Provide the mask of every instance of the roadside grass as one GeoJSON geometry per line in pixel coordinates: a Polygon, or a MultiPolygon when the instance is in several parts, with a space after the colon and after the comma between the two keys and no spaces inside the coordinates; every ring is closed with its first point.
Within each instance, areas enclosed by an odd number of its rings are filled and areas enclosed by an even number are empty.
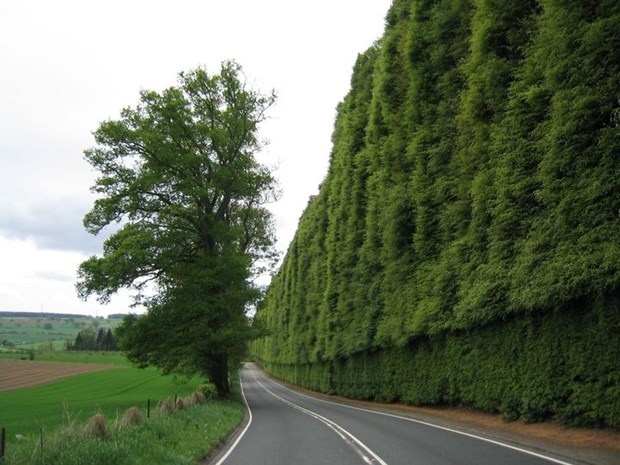
{"type": "Polygon", "coordinates": [[[87,463],[91,465],[184,464],[195,464],[206,458],[213,449],[223,442],[228,435],[232,433],[243,418],[244,408],[239,399],[232,401],[210,400],[205,404],[178,411],[171,415],[155,415],[149,419],[143,419],[141,423],[125,425],[122,421],[107,422],[106,429],[107,433],[104,438],[86,434],[84,426],[72,422],[56,433],[43,441],[42,447],[38,438],[31,436],[8,450],[5,460],[6,465],[30,464],[35,465],[82,465],[87,463]]]}
{"type": "Polygon", "coordinates": [[[33,434],[39,434],[42,428],[46,435],[55,431],[69,420],[79,422],[83,422],[97,412],[103,413],[107,419],[115,419],[131,406],[139,406],[146,417],[147,400],[151,400],[153,408],[159,400],[169,397],[190,395],[202,381],[198,376],[190,379],[163,375],[154,368],[142,369],[127,367],[85,374],[71,377],[56,382],[34,387],[0,392],[0,427],[6,428],[8,445],[15,444],[17,435],[27,437],[33,434]]]}
{"type": "Polygon", "coordinates": [[[0,350],[0,358],[3,359],[18,360],[23,359],[25,360],[29,358],[29,353],[25,350],[19,350],[17,351],[12,349],[9,351],[0,350]]]}

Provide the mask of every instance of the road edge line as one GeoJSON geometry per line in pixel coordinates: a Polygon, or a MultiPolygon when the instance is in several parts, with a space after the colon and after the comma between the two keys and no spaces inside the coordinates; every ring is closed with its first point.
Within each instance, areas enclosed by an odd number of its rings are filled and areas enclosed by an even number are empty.
{"type": "Polygon", "coordinates": [[[249,428],[252,422],[253,417],[251,409],[247,401],[244,390],[242,378],[240,376],[239,380],[241,389],[241,393],[243,401],[249,415],[249,419],[245,427],[237,437],[233,444],[228,448],[226,452],[214,465],[221,465],[227,459],[237,446],[249,428]]]}

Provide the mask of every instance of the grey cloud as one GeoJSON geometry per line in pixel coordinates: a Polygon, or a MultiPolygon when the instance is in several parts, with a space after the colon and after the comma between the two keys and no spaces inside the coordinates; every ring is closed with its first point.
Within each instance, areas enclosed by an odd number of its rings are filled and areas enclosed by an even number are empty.
{"type": "Polygon", "coordinates": [[[48,270],[38,271],[34,273],[34,278],[40,278],[44,280],[50,280],[64,282],[69,282],[71,283],[75,281],[75,276],[71,274],[48,270]]]}
{"type": "Polygon", "coordinates": [[[0,199],[0,234],[8,238],[27,239],[32,239],[39,248],[56,250],[75,251],[91,255],[100,252],[106,235],[94,236],[86,232],[82,224],[83,215],[91,208],[91,199],[78,197],[64,197],[55,199],[51,198],[39,202],[35,205],[0,199]]]}

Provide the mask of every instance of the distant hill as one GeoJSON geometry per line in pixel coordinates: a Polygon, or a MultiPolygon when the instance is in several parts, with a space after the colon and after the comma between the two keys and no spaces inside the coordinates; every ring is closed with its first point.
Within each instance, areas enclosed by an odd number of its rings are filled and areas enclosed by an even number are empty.
{"type": "MultiPolygon", "coordinates": [[[[96,318],[91,315],[81,314],[58,313],[36,312],[26,312],[0,311],[0,317],[8,317],[31,318],[96,318]]],[[[122,313],[115,314],[111,314],[106,318],[111,319],[120,319],[124,318],[128,314],[122,313]]],[[[102,319],[105,317],[97,317],[102,319]]]]}
{"type": "Polygon", "coordinates": [[[10,317],[33,318],[48,318],[52,317],[59,318],[93,318],[92,316],[83,314],[54,313],[38,312],[22,312],[4,311],[0,311],[0,317],[10,317]]]}
{"type": "Polygon", "coordinates": [[[101,330],[112,330],[119,325],[122,314],[110,315],[110,318],[96,317],[88,315],[78,314],[34,312],[15,312],[1,311],[0,316],[0,350],[4,351],[21,350],[47,350],[51,349],[60,350],[68,347],[75,342],[78,333],[87,328],[92,328],[93,334],[101,330]]]}

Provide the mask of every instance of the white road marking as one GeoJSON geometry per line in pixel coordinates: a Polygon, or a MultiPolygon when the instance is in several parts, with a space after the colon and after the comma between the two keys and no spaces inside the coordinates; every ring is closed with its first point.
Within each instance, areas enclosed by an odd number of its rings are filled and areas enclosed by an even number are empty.
{"type": "MultiPolygon", "coordinates": [[[[480,436],[408,417],[380,411],[339,403],[310,396],[290,389],[272,380],[270,380],[280,387],[294,394],[324,403],[383,416],[390,417],[407,421],[450,432],[486,442],[502,447],[510,449],[561,465],[573,465],[573,464],[525,449],[480,436]]],[[[279,396],[269,389],[262,383],[255,378],[256,381],[267,391],[284,402],[311,416],[323,422],[343,438],[347,443],[351,444],[351,440],[363,450],[356,449],[367,463],[371,464],[376,463],[383,465],[388,465],[382,459],[352,434],[343,428],[318,414],[291,402],[279,396]],[[369,457],[362,453],[362,450],[367,451],[373,458],[369,457]]],[[[252,412],[246,398],[241,378],[240,381],[242,398],[249,414],[249,420],[247,425],[224,455],[215,465],[222,465],[237,446],[249,428],[252,422],[252,412]]]]}
{"type": "Polygon", "coordinates": [[[483,441],[506,448],[510,449],[561,465],[575,465],[561,460],[560,460],[535,452],[515,446],[473,434],[457,430],[404,416],[389,413],[345,404],[322,399],[304,394],[290,389],[281,384],[271,380],[273,382],[284,389],[290,392],[310,399],[329,404],[351,409],[399,419],[447,431],[483,441]]]}
{"type": "Polygon", "coordinates": [[[244,391],[242,378],[240,377],[241,394],[249,415],[249,420],[247,424],[235,441],[227,451],[220,459],[215,465],[221,465],[229,456],[237,446],[249,428],[252,422],[252,412],[248,403],[244,391]]]}
{"type": "Polygon", "coordinates": [[[322,422],[335,432],[361,456],[364,461],[370,465],[377,464],[382,465],[386,465],[388,464],[384,461],[366,445],[347,430],[336,423],[317,413],[296,404],[280,396],[268,388],[255,377],[255,381],[268,392],[279,400],[304,413],[322,422]]]}

